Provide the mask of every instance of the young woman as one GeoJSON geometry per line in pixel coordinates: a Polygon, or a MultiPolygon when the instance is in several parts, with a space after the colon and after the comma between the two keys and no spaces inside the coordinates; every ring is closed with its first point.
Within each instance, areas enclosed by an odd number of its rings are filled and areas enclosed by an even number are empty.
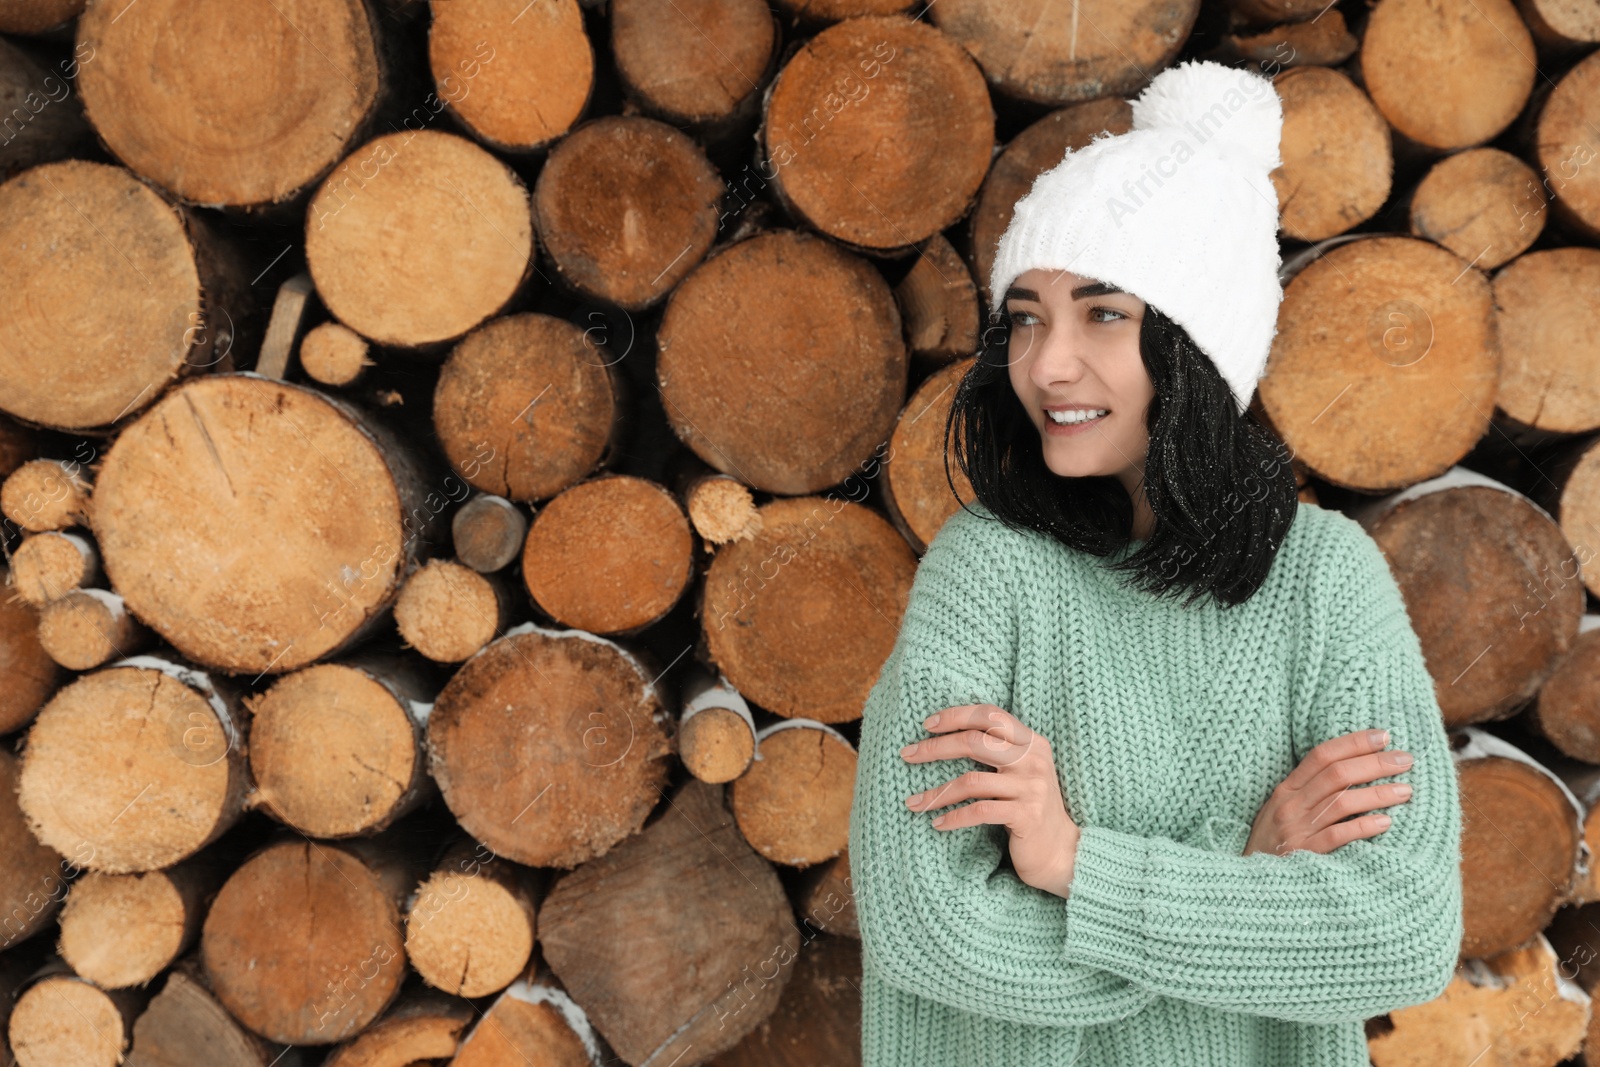
{"type": "Polygon", "coordinates": [[[1363,1020],[1438,996],[1454,972],[1462,934],[1459,796],[1439,706],[1399,590],[1374,542],[1348,517],[1299,502],[1283,445],[1245,412],[1275,326],[1277,299],[1276,201],[1268,198],[1282,113],[1271,90],[1227,112],[1228,91],[1250,95],[1249,74],[1205,63],[1165,71],[1135,105],[1133,131],[1074,152],[1035,185],[1002,239],[990,283],[1003,315],[955,397],[947,436],[978,500],[950,517],[922,559],[897,642],[865,704],[849,856],[864,949],[864,1067],[1343,1067],[1369,1064],[1363,1020]],[[1224,108],[1209,143],[1168,168],[1157,155],[1214,108],[1224,108]],[[1120,187],[1153,172],[1163,177],[1128,215],[1106,203],[1120,187]]]}

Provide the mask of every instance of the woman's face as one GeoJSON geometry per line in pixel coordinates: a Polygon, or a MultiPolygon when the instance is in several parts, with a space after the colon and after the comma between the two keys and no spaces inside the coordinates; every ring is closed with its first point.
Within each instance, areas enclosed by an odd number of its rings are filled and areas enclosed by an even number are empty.
{"type": "Polygon", "coordinates": [[[1119,476],[1131,494],[1141,480],[1149,440],[1144,417],[1155,390],[1141,357],[1139,339],[1146,303],[1131,294],[1066,271],[1031,269],[1020,275],[1006,292],[1002,307],[1011,320],[1009,374],[1012,387],[1041,435],[1043,458],[1049,470],[1062,477],[1119,476]]]}

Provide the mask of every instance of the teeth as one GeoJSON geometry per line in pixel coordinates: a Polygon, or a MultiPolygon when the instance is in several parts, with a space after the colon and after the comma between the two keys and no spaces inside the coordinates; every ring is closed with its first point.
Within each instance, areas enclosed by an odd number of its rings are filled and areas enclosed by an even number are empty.
{"type": "Polygon", "coordinates": [[[1109,414],[1108,408],[1096,411],[1048,411],[1047,413],[1053,421],[1059,424],[1074,424],[1086,422],[1109,414]]]}

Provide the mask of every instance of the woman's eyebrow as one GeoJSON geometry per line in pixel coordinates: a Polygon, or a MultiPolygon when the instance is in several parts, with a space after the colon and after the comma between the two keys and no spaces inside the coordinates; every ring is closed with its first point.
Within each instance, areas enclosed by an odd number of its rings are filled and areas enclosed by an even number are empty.
{"type": "MultiPolygon", "coordinates": [[[[1099,282],[1094,282],[1073,288],[1069,294],[1073,300],[1096,296],[1125,293],[1125,290],[1110,284],[1099,282]]],[[[1007,289],[1003,303],[1014,299],[1039,302],[1038,294],[1035,290],[1014,286],[1007,289]]]]}

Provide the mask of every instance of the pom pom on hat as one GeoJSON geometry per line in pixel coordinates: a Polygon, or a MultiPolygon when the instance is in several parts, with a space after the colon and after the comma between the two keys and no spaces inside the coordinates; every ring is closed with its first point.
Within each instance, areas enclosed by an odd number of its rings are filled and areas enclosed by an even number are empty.
{"type": "Polygon", "coordinates": [[[1212,62],[1190,62],[1161,72],[1131,105],[1134,130],[1173,128],[1192,130],[1212,130],[1205,143],[1211,147],[1232,152],[1243,165],[1267,172],[1281,166],[1280,147],[1283,117],[1281,100],[1275,91],[1258,92],[1253,98],[1244,94],[1241,76],[1260,77],[1212,62]],[[1227,107],[1228,94],[1236,94],[1241,103],[1235,111],[1227,107]]]}

